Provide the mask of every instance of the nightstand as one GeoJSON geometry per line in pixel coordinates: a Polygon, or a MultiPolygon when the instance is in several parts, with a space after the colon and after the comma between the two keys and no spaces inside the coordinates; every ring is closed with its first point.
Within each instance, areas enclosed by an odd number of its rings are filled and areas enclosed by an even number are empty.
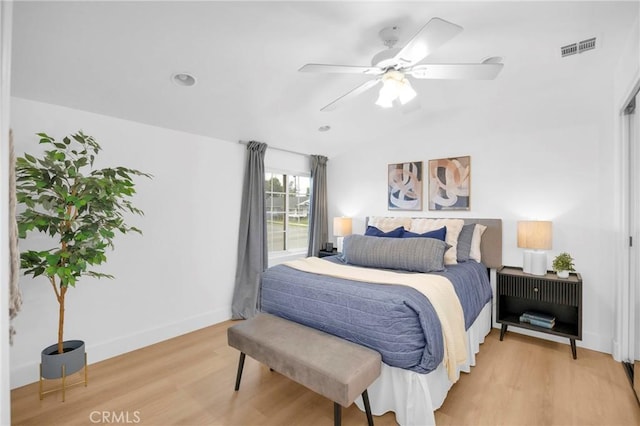
{"type": "Polygon", "coordinates": [[[337,248],[335,248],[331,251],[329,251],[321,249],[319,252],[318,257],[320,258],[336,255],[341,253],[338,253],[337,248]]]}
{"type": "Polygon", "coordinates": [[[501,342],[509,325],[569,338],[573,357],[577,358],[575,340],[582,340],[582,279],[580,274],[573,273],[566,279],[558,278],[555,274],[549,272],[543,276],[537,276],[524,273],[521,268],[503,266],[497,272],[497,322],[502,324],[500,338],[501,342]],[[550,315],[555,317],[555,326],[551,328],[543,327],[520,321],[520,316],[526,311],[531,311],[550,315]]]}

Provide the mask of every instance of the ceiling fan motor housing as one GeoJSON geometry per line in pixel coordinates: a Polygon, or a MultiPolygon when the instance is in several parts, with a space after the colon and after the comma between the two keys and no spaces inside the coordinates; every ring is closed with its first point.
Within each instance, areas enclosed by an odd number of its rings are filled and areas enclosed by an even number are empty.
{"type": "Polygon", "coordinates": [[[389,48],[393,48],[399,39],[398,35],[399,31],[399,26],[389,26],[391,27],[386,27],[379,31],[379,35],[383,42],[385,46],[389,48]]]}
{"type": "Polygon", "coordinates": [[[392,60],[401,49],[394,47],[399,39],[399,26],[388,26],[379,31],[379,36],[386,47],[388,48],[378,53],[373,57],[371,62],[373,66],[384,68],[390,67],[395,65],[395,61],[392,60]]]}

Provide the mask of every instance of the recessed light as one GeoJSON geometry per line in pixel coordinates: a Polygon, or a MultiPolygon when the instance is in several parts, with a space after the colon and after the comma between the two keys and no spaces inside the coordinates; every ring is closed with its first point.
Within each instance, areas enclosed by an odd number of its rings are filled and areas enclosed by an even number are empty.
{"type": "Polygon", "coordinates": [[[192,86],[196,84],[196,78],[192,75],[188,73],[176,73],[171,76],[172,81],[177,85],[187,87],[192,86]]]}
{"type": "Polygon", "coordinates": [[[332,128],[328,125],[324,125],[320,127],[319,126],[318,131],[323,132],[325,132],[331,129],[332,128]]]}

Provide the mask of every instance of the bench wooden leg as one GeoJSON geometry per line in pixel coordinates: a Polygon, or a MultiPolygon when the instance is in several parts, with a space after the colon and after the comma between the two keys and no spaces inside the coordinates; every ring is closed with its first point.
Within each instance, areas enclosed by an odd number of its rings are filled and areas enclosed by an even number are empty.
{"type": "Polygon", "coordinates": [[[334,426],[341,426],[341,405],[338,403],[334,402],[334,426]]]}
{"type": "Polygon", "coordinates": [[[239,389],[244,363],[246,354],[242,352],[241,351],[240,355],[238,367],[236,380],[235,387],[235,391],[238,391],[239,389]]]}
{"type": "Polygon", "coordinates": [[[369,399],[367,390],[365,389],[366,390],[362,393],[362,397],[364,404],[367,417],[368,426],[372,426],[374,425],[373,418],[371,411],[369,399]]]}

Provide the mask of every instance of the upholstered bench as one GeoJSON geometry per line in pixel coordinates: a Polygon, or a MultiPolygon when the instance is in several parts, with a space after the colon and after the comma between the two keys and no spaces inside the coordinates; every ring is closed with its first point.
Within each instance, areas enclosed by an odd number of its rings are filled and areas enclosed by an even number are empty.
{"type": "Polygon", "coordinates": [[[369,426],[373,423],[367,392],[368,386],[380,375],[381,365],[381,357],[378,352],[312,328],[268,314],[262,313],[255,317],[228,328],[228,344],[241,352],[238,367],[235,390],[239,389],[245,357],[247,355],[300,384],[326,397],[334,402],[334,425],[341,425],[341,406],[349,407],[358,396],[362,394],[369,426]]]}

